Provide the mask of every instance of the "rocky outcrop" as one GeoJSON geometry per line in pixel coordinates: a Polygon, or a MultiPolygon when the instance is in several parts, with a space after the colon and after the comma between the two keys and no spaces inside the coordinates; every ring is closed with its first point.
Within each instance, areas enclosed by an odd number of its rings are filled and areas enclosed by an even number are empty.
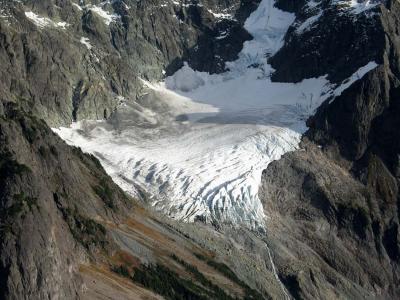
{"type": "Polygon", "coordinates": [[[73,298],[82,287],[78,272],[79,264],[90,258],[88,254],[103,249],[107,251],[112,248],[104,227],[93,219],[98,218],[113,218],[116,212],[121,212],[132,207],[132,203],[107,176],[95,157],[84,155],[79,149],[69,147],[52,132],[44,122],[21,111],[12,103],[5,103],[0,120],[0,231],[0,274],[1,298],[10,299],[43,298],[73,298]]]}
{"type": "MultiPolygon", "coordinates": [[[[323,1],[313,4],[308,1],[296,1],[296,5],[291,1],[282,0],[275,3],[279,8],[291,11],[296,13],[296,19],[287,33],[285,39],[285,45],[269,61],[276,70],[272,77],[273,80],[281,82],[298,82],[306,78],[318,77],[328,75],[328,79],[334,83],[340,83],[369,62],[374,61],[378,64],[384,63],[383,54],[385,47],[385,34],[387,30],[385,23],[396,15],[382,4],[369,9],[364,12],[356,13],[350,8],[346,8],[346,1],[323,1]]],[[[375,2],[386,2],[379,0],[375,2]]]]}
{"type": "Polygon", "coordinates": [[[333,299],[398,298],[400,246],[399,235],[399,104],[399,23],[400,7],[398,1],[378,1],[380,5],[361,13],[342,11],[338,1],[311,1],[317,6],[310,6],[310,1],[278,0],[276,6],[296,14],[296,20],[286,35],[285,44],[269,61],[276,70],[272,77],[276,81],[297,82],[307,78],[327,75],[333,84],[341,84],[358,69],[373,61],[379,65],[334,99],[328,99],[308,122],[310,126],[300,150],[286,155],[280,160],[271,164],[263,174],[260,196],[267,216],[267,235],[222,226],[218,232],[204,224],[175,224],[150,213],[121,191],[106,174],[96,159],[66,145],[47,127],[87,118],[106,119],[120,103],[136,99],[142,92],[142,80],[159,80],[164,69],[166,75],[174,73],[186,60],[193,69],[215,73],[224,71],[224,62],[234,60],[245,41],[251,38],[241,25],[259,1],[206,1],[202,2],[146,1],[27,1],[2,1],[0,5],[0,175],[0,299],[95,298],[101,293],[111,298],[123,298],[135,295],[146,297],[191,297],[195,299],[214,298],[283,298],[288,294],[297,299],[333,299]]]}
{"type": "Polygon", "coordinates": [[[399,195],[398,158],[400,152],[398,130],[399,55],[398,14],[400,7],[398,1],[383,1],[371,10],[358,14],[350,13],[332,14],[333,5],[324,10],[314,25],[299,33],[302,22],[318,12],[289,5],[290,1],[279,1],[297,13],[298,20],[286,37],[286,44],[271,61],[277,71],[274,75],[275,80],[299,81],[304,78],[327,74],[331,81],[340,84],[356,70],[372,60],[380,65],[353,84],[338,96],[327,100],[308,121],[309,128],[299,151],[285,155],[281,160],[270,165],[264,173],[260,195],[268,214],[274,216],[269,224],[280,276],[293,297],[306,299],[319,298],[399,298],[399,195]],[[299,43],[299,39],[306,39],[305,43],[299,43]],[[327,43],[321,43],[322,36],[327,43]]]}
{"type": "Polygon", "coordinates": [[[334,143],[338,145],[341,154],[348,159],[354,161],[364,161],[372,153],[378,155],[386,164],[392,173],[396,176],[398,146],[396,140],[398,140],[397,133],[395,129],[396,118],[392,117],[398,112],[397,102],[399,86],[399,63],[398,56],[400,52],[397,32],[397,12],[400,8],[397,0],[387,4],[389,8],[382,8],[380,20],[380,25],[384,30],[385,41],[381,44],[383,48],[380,53],[380,59],[383,63],[380,67],[372,71],[364,78],[345,91],[341,96],[336,98],[332,103],[325,103],[309,121],[310,129],[308,135],[320,144],[329,145],[334,143]],[[332,116],[341,115],[340,119],[332,116]]]}
{"type": "MultiPolygon", "coordinates": [[[[226,299],[241,298],[258,299],[272,295],[281,295],[282,291],[273,278],[271,266],[264,268],[261,273],[250,272],[238,278],[224,262],[226,255],[214,259],[215,254],[176,230],[159,217],[149,214],[114,184],[94,157],[83,154],[80,149],[69,147],[54,134],[48,126],[62,125],[85,118],[96,119],[107,118],[118,105],[127,101],[134,101],[142,91],[142,80],[159,80],[163,69],[169,75],[187,61],[201,71],[220,72],[224,70],[223,62],[235,59],[245,40],[252,38],[242,27],[244,20],[257,5],[257,1],[206,1],[201,5],[195,2],[80,1],[28,1],[4,1],[0,3],[0,77],[0,226],[0,299],[57,299],[96,298],[101,294],[113,298],[125,298],[138,295],[146,297],[170,296],[171,291],[176,296],[189,295],[194,299],[222,297],[226,299]],[[253,277],[266,277],[272,279],[270,292],[265,284],[253,284],[253,277]],[[144,277],[155,283],[163,277],[161,287],[168,283],[164,290],[151,285],[144,277]]],[[[250,269],[256,258],[250,257],[240,248],[244,261],[234,267],[250,269]]],[[[230,241],[226,241],[225,247],[240,247],[230,241]]]]}
{"type": "Polygon", "coordinates": [[[217,3],[213,1],[200,4],[196,2],[152,1],[107,1],[103,2],[95,1],[3,1],[0,5],[0,60],[2,67],[1,73],[0,94],[1,100],[14,101],[52,126],[66,124],[82,119],[98,119],[107,118],[118,104],[124,101],[134,101],[141,92],[142,80],[159,80],[163,73],[171,74],[182,66],[184,60],[197,69],[212,72],[221,72],[224,68],[224,62],[235,59],[245,40],[252,38],[242,27],[243,22],[256,6],[257,1],[222,1],[217,3]]]}
{"type": "Polygon", "coordinates": [[[376,186],[366,185],[356,179],[348,169],[332,159],[316,145],[305,140],[302,145],[302,150],[287,154],[280,160],[271,164],[264,173],[260,193],[266,212],[271,218],[267,224],[268,231],[280,276],[293,297],[297,299],[318,299],[341,298],[345,299],[388,298],[395,298],[399,296],[398,283],[399,274],[398,255],[398,229],[397,200],[395,196],[397,191],[397,183],[384,165],[375,157],[369,158],[375,169],[369,169],[369,175],[385,185],[385,190],[376,190],[376,186]],[[382,200],[382,192],[390,197],[382,200]]]}

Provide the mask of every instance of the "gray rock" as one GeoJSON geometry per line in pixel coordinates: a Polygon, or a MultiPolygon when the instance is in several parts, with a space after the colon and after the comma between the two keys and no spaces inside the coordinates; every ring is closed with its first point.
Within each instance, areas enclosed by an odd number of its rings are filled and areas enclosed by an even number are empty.
{"type": "Polygon", "coordinates": [[[328,299],[332,298],[355,299],[397,298],[399,294],[398,285],[399,268],[397,255],[398,247],[398,223],[396,198],[392,198],[397,190],[396,181],[378,157],[369,158],[376,169],[370,171],[370,178],[379,174],[379,182],[385,182],[386,194],[392,196],[384,201],[380,192],[374,188],[376,182],[371,185],[364,185],[355,178],[349,169],[332,159],[318,147],[305,140],[302,145],[303,149],[286,155],[280,160],[271,164],[263,174],[260,195],[267,215],[271,217],[267,224],[267,235],[271,238],[272,248],[280,277],[294,298],[309,299],[328,299]]]}
{"type": "Polygon", "coordinates": [[[235,59],[242,48],[243,42],[251,37],[242,27],[244,20],[256,6],[257,1],[243,1],[235,0],[216,3],[211,1],[199,6],[196,2],[186,5],[176,4],[170,0],[160,6],[159,1],[113,1],[108,3],[99,1],[86,1],[79,7],[78,2],[64,1],[4,1],[0,3],[0,9],[6,15],[0,19],[0,59],[1,67],[0,99],[17,103],[26,110],[43,119],[52,126],[63,125],[82,119],[101,119],[110,115],[122,97],[133,103],[142,92],[142,83],[139,79],[160,80],[164,69],[170,75],[179,68],[185,60],[195,68],[203,71],[220,72],[224,70],[224,62],[235,59]],[[49,23],[45,26],[36,25],[24,13],[32,11],[49,23]],[[91,9],[94,4],[114,18],[112,22],[108,25],[104,18],[91,9]],[[216,18],[211,12],[223,12],[232,14],[232,20],[216,18]],[[56,26],[57,22],[67,22],[65,29],[56,26]],[[225,39],[216,39],[222,32],[228,32],[225,39]]]}

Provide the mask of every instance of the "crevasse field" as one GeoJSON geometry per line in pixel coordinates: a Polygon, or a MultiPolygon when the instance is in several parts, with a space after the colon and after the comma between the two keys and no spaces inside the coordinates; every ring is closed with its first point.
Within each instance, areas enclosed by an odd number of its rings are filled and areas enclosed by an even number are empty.
{"type": "MultiPolygon", "coordinates": [[[[266,219],[258,195],[261,173],[271,161],[279,159],[284,153],[297,149],[301,135],[306,130],[305,121],[323,101],[336,96],[369,71],[377,66],[375,62],[371,62],[359,70],[341,85],[335,87],[324,77],[307,79],[295,84],[271,82],[270,75],[274,71],[267,62],[267,58],[275,54],[282,46],[285,33],[295,20],[294,15],[275,8],[272,0],[263,0],[256,11],[250,15],[244,26],[255,38],[245,43],[237,60],[226,64],[229,71],[216,75],[198,72],[185,65],[172,76],[159,83],[142,82],[147,86],[147,93],[137,103],[121,98],[121,104],[113,116],[107,121],[81,121],[73,124],[68,128],[54,128],[56,132],[69,143],[97,156],[114,181],[130,194],[137,195],[139,190],[145,190],[148,194],[151,205],[172,217],[189,222],[199,218],[209,221],[243,224],[251,228],[264,227],[266,219]]],[[[355,1],[350,2],[355,14],[366,8],[355,1]]],[[[307,20],[297,26],[303,31],[313,24],[313,20],[307,20]]]]}

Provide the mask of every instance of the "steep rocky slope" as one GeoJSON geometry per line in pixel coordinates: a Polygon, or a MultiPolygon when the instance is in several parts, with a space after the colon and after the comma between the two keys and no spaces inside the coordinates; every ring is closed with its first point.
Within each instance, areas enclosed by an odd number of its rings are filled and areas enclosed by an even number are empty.
{"type": "Polygon", "coordinates": [[[194,299],[217,298],[230,299],[234,297],[253,299],[282,297],[284,291],[275,277],[266,244],[249,231],[247,240],[221,235],[206,225],[180,226],[146,211],[134,200],[128,197],[111,181],[95,158],[83,154],[79,149],[69,147],[50,130],[48,125],[68,124],[73,120],[107,117],[120,102],[134,100],[141,92],[141,83],[137,78],[152,79],[160,78],[163,68],[172,73],[184,59],[216,72],[221,70],[213,59],[232,60],[243,43],[250,36],[239,27],[254,6],[253,2],[211,4],[207,7],[172,3],[160,4],[115,1],[102,3],[77,3],[66,1],[2,1],[0,22],[2,71],[1,94],[1,234],[0,257],[1,299],[17,299],[126,298],[141,299],[190,297],[194,299]],[[245,243],[254,242],[254,253],[248,253],[245,243]],[[195,49],[197,44],[202,54],[198,56],[186,54],[195,49]],[[210,40],[222,34],[227,37],[209,45],[210,40]],[[243,259],[238,261],[229,256],[232,252],[243,259]],[[225,51],[225,43],[231,43],[231,52],[225,51]],[[219,15],[228,6],[232,10],[219,15]],[[169,31],[169,27],[178,27],[177,31],[169,31]],[[255,270],[254,265],[261,263],[262,267],[255,270]],[[232,20],[228,13],[237,16],[232,20]]]}
{"type": "Polygon", "coordinates": [[[283,291],[273,274],[273,267],[268,256],[261,258],[266,267],[254,272],[251,267],[259,257],[245,251],[240,242],[233,242],[220,236],[210,251],[207,245],[197,245],[206,238],[216,240],[212,229],[206,226],[201,234],[185,226],[198,240],[197,244],[160,218],[149,214],[117,187],[106,174],[96,159],[66,145],[47,126],[65,124],[84,118],[106,118],[121,102],[134,100],[141,93],[142,83],[138,78],[159,79],[163,69],[171,73],[185,60],[213,72],[220,72],[224,66],[217,62],[234,59],[244,40],[251,38],[240,26],[255,6],[253,2],[234,2],[210,3],[206,6],[173,2],[159,3],[111,1],[90,3],[63,1],[2,1],[0,24],[2,73],[1,92],[1,194],[0,299],[41,298],[60,299],[83,298],[160,298],[154,292],[169,298],[190,297],[194,299],[215,298],[230,299],[234,297],[256,299],[265,296],[281,297],[283,291]],[[245,259],[239,263],[227,260],[226,254],[214,257],[222,248],[237,249],[237,254],[245,259]],[[245,268],[248,273],[236,275],[225,265],[224,260],[236,271],[245,268]]]}
{"type": "Polygon", "coordinates": [[[104,227],[92,219],[99,216],[112,218],[114,210],[119,211],[132,205],[125,195],[109,180],[95,158],[83,155],[80,150],[68,147],[48,128],[44,122],[20,111],[11,103],[2,104],[3,110],[0,123],[1,151],[1,187],[0,191],[1,207],[1,285],[1,297],[9,299],[34,298],[74,298],[80,287],[80,282],[76,275],[79,263],[87,259],[86,250],[93,250],[109,246],[104,227]],[[100,193],[100,183],[103,189],[107,189],[108,193],[100,193]]]}
{"type": "MultiPolygon", "coordinates": [[[[324,77],[332,87],[327,99],[308,122],[309,128],[298,151],[287,154],[264,170],[259,195],[267,218],[265,230],[257,232],[224,224],[213,227],[203,223],[200,217],[195,224],[177,223],[143,208],[140,203],[128,196],[108,177],[97,159],[67,145],[50,130],[49,126],[68,125],[75,120],[108,118],[122,104],[147,100],[142,80],[158,80],[177,71],[186,60],[194,70],[221,73],[226,69],[225,62],[235,60],[245,41],[252,38],[243,27],[245,20],[257,6],[258,1],[93,1],[26,0],[22,1],[0,1],[0,165],[0,299],[69,299],[73,298],[106,299],[182,299],[269,299],[353,299],[398,298],[400,245],[399,240],[399,104],[399,26],[400,6],[399,1],[277,0],[275,6],[295,14],[295,20],[286,33],[283,45],[275,55],[264,53],[274,70],[271,77],[274,82],[300,82],[307,78],[324,77]]],[[[254,64],[248,67],[256,69],[261,66],[254,64]]],[[[140,191],[144,200],[147,191],[140,191]]]]}
{"type": "MultiPolygon", "coordinates": [[[[261,193],[265,209],[275,216],[269,227],[276,230],[276,247],[287,251],[276,250],[280,275],[295,298],[326,298],[333,297],[356,298],[397,298],[399,294],[399,194],[398,159],[399,151],[397,126],[398,122],[399,49],[398,20],[400,6],[398,1],[385,1],[367,13],[356,15],[345,14],[332,16],[328,8],[318,17],[324,21],[317,22],[307,31],[300,35],[293,29],[280,53],[271,60],[278,70],[274,75],[276,80],[297,80],[303,76],[311,76],[329,70],[328,76],[334,81],[340,82],[354,70],[372,60],[381,65],[348,88],[339,96],[325,102],[308,121],[310,128],[303,141],[302,150],[285,155],[283,159],[270,165],[264,173],[261,193]],[[323,31],[330,41],[339,41],[332,44],[320,42],[318,33],[323,31]],[[297,41],[310,35],[317,36],[298,47],[297,41]],[[290,59],[284,52],[294,51],[290,59]]],[[[303,19],[304,10],[292,7],[297,13],[299,19],[303,19]]]]}
{"type": "MultiPolygon", "coordinates": [[[[138,202],[124,194],[106,174],[96,158],[82,153],[80,149],[68,146],[40,120],[25,113],[12,103],[3,103],[0,119],[0,259],[0,299],[121,299],[159,299],[161,295],[168,299],[261,299],[265,297],[282,297],[282,289],[273,274],[273,269],[268,257],[247,252],[241,240],[235,241],[214,231],[210,227],[200,224],[182,227],[142,208],[138,202]],[[251,270],[258,259],[264,263],[266,267],[251,270]],[[230,251],[243,260],[237,261],[229,258],[230,251]]],[[[257,249],[263,249],[263,243],[258,242],[257,249]]],[[[248,233],[250,237],[257,241],[255,234],[248,233]]]]}
{"type": "MultiPolygon", "coordinates": [[[[371,186],[363,184],[347,169],[332,159],[312,142],[304,141],[302,150],[285,155],[281,160],[271,164],[264,173],[260,195],[264,202],[265,209],[272,217],[268,224],[268,231],[280,276],[294,297],[308,299],[318,298],[323,299],[336,298],[349,299],[396,298],[398,294],[398,278],[397,239],[398,231],[397,201],[382,199],[371,186]]],[[[379,181],[389,183],[387,192],[393,197],[397,194],[396,183],[388,172],[379,174],[379,181]]],[[[374,158],[375,167],[383,167],[377,158],[374,158]]],[[[376,175],[376,169],[368,172],[376,175]]]]}
{"type": "Polygon", "coordinates": [[[50,125],[65,125],[73,121],[85,118],[98,119],[109,116],[113,110],[121,101],[134,100],[141,92],[142,83],[139,78],[150,80],[161,79],[163,72],[172,73],[186,60],[199,69],[215,72],[223,70],[225,61],[233,60],[242,47],[243,41],[252,38],[241,26],[248,15],[255,7],[257,1],[233,1],[207,2],[201,5],[196,2],[152,1],[57,1],[53,0],[37,1],[0,1],[1,71],[1,99],[20,103],[25,109],[42,118],[50,125]]]}

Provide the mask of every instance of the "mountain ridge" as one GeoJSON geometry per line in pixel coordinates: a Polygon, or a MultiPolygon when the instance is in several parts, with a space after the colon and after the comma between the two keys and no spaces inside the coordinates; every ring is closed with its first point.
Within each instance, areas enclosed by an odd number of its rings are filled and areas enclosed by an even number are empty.
{"type": "MultiPolygon", "coordinates": [[[[184,128],[191,119],[189,113],[176,116],[165,108],[162,101],[148,104],[151,94],[143,82],[156,81],[177,72],[186,60],[194,75],[205,81],[221,76],[238,57],[244,45],[251,43],[251,35],[245,30],[247,17],[258,7],[258,1],[152,2],[138,1],[27,1],[0,1],[0,59],[2,66],[0,88],[0,226],[0,299],[49,298],[158,298],[229,299],[233,298],[266,299],[347,299],[395,298],[399,296],[399,159],[398,126],[399,26],[400,5],[398,1],[301,1],[283,0],[267,2],[282,10],[293,13],[295,19],[285,34],[282,47],[272,57],[260,57],[258,61],[268,61],[272,83],[291,83],[295,85],[307,78],[324,77],[333,89],[307,122],[308,128],[298,149],[269,164],[258,166],[263,170],[258,197],[266,217],[265,231],[255,232],[234,224],[211,223],[199,218],[188,224],[174,221],[146,207],[147,190],[139,189],[140,201],[128,195],[114,183],[96,158],[66,144],[50,128],[85,119],[109,119],[105,123],[119,134],[122,125],[134,126],[139,122],[140,134],[146,135],[147,109],[160,109],[154,118],[178,124],[184,128]],[[126,120],[123,115],[125,106],[135,112],[135,118],[126,120]]],[[[218,115],[204,118],[204,124],[225,120],[218,115]]],[[[239,124],[258,110],[253,110],[235,121],[239,124]]],[[[261,66],[253,64],[246,71],[257,71],[261,66]]],[[[308,109],[302,116],[302,122],[309,116],[308,109]]]]}

